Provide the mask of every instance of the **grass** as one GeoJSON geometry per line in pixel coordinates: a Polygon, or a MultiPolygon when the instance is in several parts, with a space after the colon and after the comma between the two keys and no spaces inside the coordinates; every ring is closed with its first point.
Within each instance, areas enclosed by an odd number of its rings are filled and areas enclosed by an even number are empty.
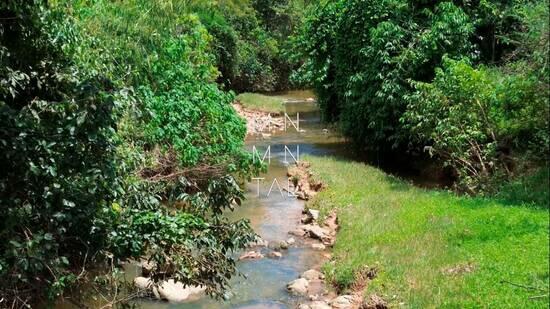
{"type": "Polygon", "coordinates": [[[387,300],[393,306],[402,305],[409,308],[503,308],[548,308],[549,266],[549,214],[547,208],[518,205],[508,205],[495,200],[460,197],[448,192],[416,188],[377,169],[360,163],[342,161],[332,158],[308,157],[303,158],[312,163],[312,173],[329,186],[308,203],[308,207],[320,209],[323,215],[332,209],[337,209],[341,227],[333,251],[334,262],[327,263],[324,269],[330,281],[345,290],[353,284],[356,272],[366,266],[378,268],[378,275],[368,284],[365,296],[375,293],[387,300]],[[473,271],[460,272],[469,264],[473,271]],[[456,269],[459,273],[449,274],[449,269],[456,269]]]}
{"type": "Polygon", "coordinates": [[[239,101],[243,107],[247,108],[246,109],[279,114],[284,112],[284,106],[283,99],[279,97],[274,97],[261,94],[253,93],[243,93],[236,96],[236,101],[239,101]]]}

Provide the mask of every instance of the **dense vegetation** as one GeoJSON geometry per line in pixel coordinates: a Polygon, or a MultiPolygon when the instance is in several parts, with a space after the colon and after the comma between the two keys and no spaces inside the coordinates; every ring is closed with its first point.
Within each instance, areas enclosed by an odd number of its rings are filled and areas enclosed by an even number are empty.
{"type": "Polygon", "coordinates": [[[549,151],[549,136],[548,17],[548,1],[416,1],[398,0],[376,1],[354,0],[327,0],[309,11],[301,31],[294,38],[296,61],[304,61],[296,76],[296,80],[314,86],[326,120],[339,122],[345,134],[349,135],[361,148],[418,152],[427,151],[452,167],[457,174],[459,188],[469,193],[492,192],[514,176],[547,164],[549,151]]]}
{"type": "MultiPolygon", "coordinates": [[[[122,262],[145,259],[154,265],[151,276],[158,281],[169,277],[194,285],[205,285],[210,295],[221,296],[236,268],[231,253],[242,248],[256,236],[246,220],[230,221],[221,214],[240,204],[243,195],[237,183],[259,169],[242,149],[246,126],[231,106],[237,92],[259,92],[287,89],[292,71],[296,83],[314,87],[326,120],[335,121],[361,147],[430,153],[455,169],[460,190],[470,193],[496,193],[500,201],[516,205],[528,201],[543,209],[548,202],[549,107],[548,102],[548,0],[514,1],[300,0],[55,0],[5,0],[0,7],[0,305],[17,307],[52,301],[71,288],[90,280],[97,269],[116,271],[122,262]]],[[[540,237],[540,214],[521,209],[501,213],[501,204],[487,206],[501,220],[510,213],[510,228],[531,229],[540,237]]],[[[281,108],[278,100],[246,93],[239,95],[245,105],[263,105],[273,111],[281,108]]],[[[335,270],[334,281],[344,286],[348,273],[335,270]]],[[[536,271],[531,283],[536,285],[549,276],[536,271]]],[[[458,216],[449,209],[440,209],[442,216],[458,216]]],[[[470,236],[456,230],[458,243],[470,236]]],[[[457,203],[454,197],[444,196],[442,202],[457,203]]],[[[113,286],[99,284],[106,295],[113,286]]],[[[492,239],[481,231],[481,239],[492,239]]],[[[466,208],[461,215],[472,217],[466,208]]]]}
{"type": "Polygon", "coordinates": [[[327,184],[327,188],[308,202],[308,207],[321,210],[323,215],[337,209],[340,226],[337,239],[333,249],[333,261],[325,265],[324,271],[330,281],[342,292],[364,287],[365,300],[374,294],[387,301],[389,307],[434,308],[548,308],[549,263],[549,214],[543,203],[548,203],[548,196],[541,203],[542,209],[506,203],[493,199],[459,196],[450,192],[419,189],[399,179],[389,176],[380,170],[362,163],[345,161],[327,157],[303,156],[304,160],[311,162],[312,172],[320,180],[327,184]]]}
{"type": "Polygon", "coordinates": [[[208,293],[220,297],[236,267],[230,253],[243,247],[255,237],[246,220],[230,222],[221,213],[240,203],[243,195],[234,176],[246,176],[255,169],[248,154],[241,150],[246,128],[231,106],[235,94],[222,89],[249,90],[271,90],[285,87],[290,68],[279,48],[295,19],[288,1],[87,1],[9,1],[0,3],[0,157],[2,168],[0,179],[1,214],[0,219],[0,306],[18,306],[53,300],[67,289],[89,279],[88,270],[108,263],[110,269],[129,259],[148,259],[154,266],[152,279],[161,280],[168,276],[189,284],[206,286],[208,293]],[[269,10],[276,7],[277,15],[269,10]]]}
{"type": "Polygon", "coordinates": [[[248,91],[261,92],[287,89],[289,85],[288,78],[293,68],[290,59],[285,51],[289,46],[288,37],[301,23],[304,10],[308,0],[225,0],[217,1],[209,0],[207,1],[191,1],[192,10],[196,13],[209,32],[214,38],[213,42],[216,59],[220,74],[218,81],[227,88],[240,92],[248,91]]]}

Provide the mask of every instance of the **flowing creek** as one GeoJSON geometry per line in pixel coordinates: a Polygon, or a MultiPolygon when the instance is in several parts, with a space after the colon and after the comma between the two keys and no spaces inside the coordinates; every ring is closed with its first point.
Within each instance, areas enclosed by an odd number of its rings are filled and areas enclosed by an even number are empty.
{"type": "MultiPolygon", "coordinates": [[[[227,213],[228,218],[235,219],[245,218],[249,219],[253,228],[262,238],[273,245],[292,237],[297,241],[286,250],[281,250],[282,258],[269,258],[268,253],[274,250],[265,247],[250,249],[263,253],[266,257],[259,259],[237,261],[238,274],[231,280],[231,287],[226,300],[218,301],[206,296],[188,302],[175,304],[161,301],[140,298],[132,301],[141,308],[150,309],[194,309],[217,308],[294,308],[305,299],[291,295],[286,289],[286,284],[298,278],[305,271],[313,268],[319,270],[327,258],[328,250],[320,251],[311,248],[311,244],[317,241],[289,235],[289,231],[295,230],[299,226],[305,204],[304,201],[288,195],[287,191],[280,192],[276,184],[268,196],[271,186],[276,178],[282,190],[287,187],[287,169],[289,164],[294,164],[293,156],[304,155],[323,156],[327,155],[364,161],[364,159],[353,155],[344,138],[335,131],[327,130],[320,120],[320,112],[317,104],[310,99],[314,95],[308,91],[288,91],[288,92],[272,94],[287,101],[285,105],[286,114],[295,122],[299,112],[299,131],[290,125],[286,131],[277,130],[267,134],[248,136],[245,145],[246,149],[250,151],[255,147],[261,157],[270,148],[270,161],[267,172],[259,176],[264,180],[253,180],[244,186],[246,200],[232,212],[227,213]]],[[[439,184],[423,176],[411,175],[400,163],[382,169],[392,170],[402,177],[418,185],[431,187],[439,184]]],[[[126,265],[124,276],[128,282],[141,275],[141,268],[136,265],[126,265]]],[[[86,305],[93,308],[102,303],[100,297],[91,297],[96,300],[87,299],[86,305]]],[[[75,308],[71,303],[62,301],[55,304],[58,309],[75,308]]]]}
{"type": "MultiPolygon", "coordinates": [[[[246,148],[251,151],[254,145],[262,157],[270,145],[271,159],[267,172],[258,177],[266,178],[260,182],[252,181],[245,186],[246,198],[242,205],[228,215],[231,219],[248,218],[255,231],[265,240],[274,244],[286,240],[291,236],[287,233],[299,226],[305,202],[290,196],[285,192],[281,195],[276,185],[268,196],[269,189],[275,177],[283,189],[287,187],[287,166],[284,162],[285,158],[285,147],[289,164],[294,162],[290,154],[297,156],[297,146],[300,154],[321,155],[344,154],[344,140],[336,134],[324,131],[320,121],[320,116],[316,103],[304,101],[305,97],[311,97],[312,93],[295,91],[277,95],[293,101],[286,104],[286,113],[296,122],[296,113],[300,114],[300,133],[292,126],[285,131],[274,131],[271,136],[249,136],[246,141],[246,148]]],[[[286,290],[286,284],[295,279],[303,272],[312,268],[319,268],[325,259],[322,255],[327,252],[312,250],[307,241],[294,236],[297,242],[286,250],[282,250],[283,257],[279,259],[264,258],[256,260],[245,260],[237,262],[239,274],[233,278],[228,300],[224,301],[216,301],[207,297],[189,303],[173,304],[156,301],[139,301],[141,306],[148,309],[161,308],[293,308],[300,299],[289,294],[286,290]]],[[[267,253],[271,250],[264,247],[263,252],[267,253]]]]}

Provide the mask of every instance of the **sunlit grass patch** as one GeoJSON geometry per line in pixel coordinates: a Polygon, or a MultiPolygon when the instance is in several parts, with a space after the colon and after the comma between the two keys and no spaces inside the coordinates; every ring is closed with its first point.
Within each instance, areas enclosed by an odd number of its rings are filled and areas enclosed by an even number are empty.
{"type": "Polygon", "coordinates": [[[236,99],[242,106],[250,110],[254,110],[272,113],[284,113],[284,106],[283,99],[279,97],[274,97],[256,93],[242,93],[237,96],[236,99]]]}
{"type": "Polygon", "coordinates": [[[333,251],[335,263],[327,263],[325,271],[329,280],[345,291],[353,285],[357,271],[366,266],[377,268],[377,276],[367,286],[366,295],[377,293],[395,306],[400,304],[415,308],[451,307],[456,308],[485,307],[489,308],[512,307],[548,308],[549,260],[548,236],[549,216],[547,209],[525,205],[508,205],[496,200],[460,197],[448,192],[419,189],[366,164],[309,156],[302,159],[311,162],[313,174],[327,184],[327,188],[311,200],[308,207],[320,209],[325,214],[332,209],[337,209],[341,226],[333,251]]]}

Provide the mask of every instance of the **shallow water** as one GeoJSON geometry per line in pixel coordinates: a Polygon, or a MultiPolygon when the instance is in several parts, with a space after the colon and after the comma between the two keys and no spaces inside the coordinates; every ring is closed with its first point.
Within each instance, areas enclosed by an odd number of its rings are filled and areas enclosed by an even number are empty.
{"type": "MultiPolygon", "coordinates": [[[[315,102],[286,103],[286,112],[295,123],[297,113],[300,114],[300,133],[292,126],[286,131],[272,132],[271,136],[257,136],[246,138],[246,148],[251,151],[255,146],[261,157],[270,146],[271,159],[267,172],[259,176],[265,180],[253,180],[245,185],[246,199],[234,212],[227,214],[230,219],[248,218],[255,231],[265,240],[276,243],[289,238],[288,232],[294,229],[299,225],[304,202],[288,195],[286,191],[280,191],[275,183],[271,192],[268,191],[276,178],[281,188],[287,187],[287,164],[285,164],[285,145],[287,162],[295,163],[290,154],[297,158],[298,154],[331,155],[344,153],[344,140],[336,134],[324,131],[320,121],[318,109],[315,102]]],[[[207,297],[190,303],[175,304],[153,301],[141,301],[140,304],[145,308],[293,308],[300,299],[290,295],[286,290],[286,284],[295,279],[303,272],[314,267],[319,267],[323,260],[322,252],[310,249],[308,243],[294,237],[298,242],[285,251],[281,259],[244,260],[237,263],[239,274],[232,279],[229,299],[225,301],[216,301],[207,297]]],[[[277,94],[296,101],[314,96],[309,92],[302,91],[277,94]]],[[[264,247],[263,252],[267,253],[271,250],[264,247]]]]}

